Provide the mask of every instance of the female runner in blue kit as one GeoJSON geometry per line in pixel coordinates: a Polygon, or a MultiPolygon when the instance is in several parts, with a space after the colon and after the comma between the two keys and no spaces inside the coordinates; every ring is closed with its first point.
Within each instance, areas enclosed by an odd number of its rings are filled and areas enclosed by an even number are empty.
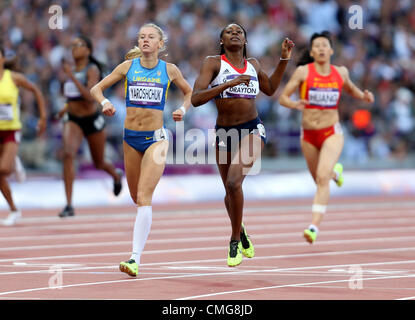
{"type": "Polygon", "coordinates": [[[159,59],[159,53],[165,50],[166,37],[162,29],[154,24],[150,23],[142,26],[138,35],[138,46],[128,52],[125,61],[117,66],[111,73],[91,89],[92,96],[103,105],[103,113],[108,116],[112,116],[116,111],[111,102],[103,96],[103,91],[124,78],[127,111],[124,126],[124,140],[123,144],[125,172],[131,198],[138,207],[133,234],[133,245],[132,254],[129,260],[120,263],[120,270],[132,276],[137,276],[140,257],[151,228],[152,218],[152,197],[155,189],[164,171],[168,147],[168,136],[163,126],[163,112],[170,83],[173,82],[182,92],[184,96],[183,106],[173,112],[173,119],[180,122],[191,104],[192,89],[175,65],[159,59]]]}

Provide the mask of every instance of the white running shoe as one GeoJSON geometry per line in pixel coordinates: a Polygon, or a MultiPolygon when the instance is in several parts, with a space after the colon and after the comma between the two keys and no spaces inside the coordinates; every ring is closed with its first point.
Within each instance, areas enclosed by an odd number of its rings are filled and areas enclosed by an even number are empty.
{"type": "Polygon", "coordinates": [[[14,171],[15,177],[18,182],[22,182],[25,181],[26,177],[26,174],[25,169],[19,157],[17,156],[16,155],[14,162],[14,171]]]}
{"type": "Polygon", "coordinates": [[[6,226],[11,226],[15,225],[16,222],[20,219],[22,215],[21,216],[21,211],[12,211],[7,218],[3,221],[3,225],[6,226]]]}

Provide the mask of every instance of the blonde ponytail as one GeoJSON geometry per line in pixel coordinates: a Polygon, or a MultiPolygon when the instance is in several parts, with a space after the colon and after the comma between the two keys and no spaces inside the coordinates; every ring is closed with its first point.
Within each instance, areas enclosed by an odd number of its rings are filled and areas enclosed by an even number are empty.
{"type": "Polygon", "coordinates": [[[135,47],[131,49],[127,52],[125,56],[125,60],[131,60],[142,56],[142,53],[138,46],[135,46],[135,47]]]}

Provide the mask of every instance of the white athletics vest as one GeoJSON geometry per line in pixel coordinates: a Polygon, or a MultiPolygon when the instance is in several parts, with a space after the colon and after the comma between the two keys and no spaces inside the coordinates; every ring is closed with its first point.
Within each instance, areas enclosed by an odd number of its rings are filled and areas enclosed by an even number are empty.
{"type": "Polygon", "coordinates": [[[214,99],[225,98],[240,98],[255,99],[259,91],[259,85],[257,73],[255,69],[251,63],[245,60],[245,67],[242,69],[235,68],[228,60],[224,54],[221,57],[221,65],[219,73],[216,77],[211,83],[212,88],[228,81],[230,81],[237,77],[241,75],[247,75],[251,76],[251,79],[249,85],[242,84],[226,89],[218,96],[214,99]]]}

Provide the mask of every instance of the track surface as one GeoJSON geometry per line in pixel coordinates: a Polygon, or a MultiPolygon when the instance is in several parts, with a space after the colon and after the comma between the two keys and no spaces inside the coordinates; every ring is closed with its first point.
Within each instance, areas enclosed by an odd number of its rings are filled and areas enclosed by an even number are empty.
{"type": "MultiPolygon", "coordinates": [[[[354,198],[332,198],[316,244],[310,245],[302,238],[302,232],[309,224],[311,199],[293,199],[284,201],[245,203],[244,223],[256,249],[256,256],[252,259],[245,258],[240,266],[230,268],[226,266],[227,248],[230,232],[230,224],[223,203],[154,206],[152,229],[143,254],[138,278],[132,278],[118,271],[118,263],[130,257],[132,230],[136,214],[135,207],[78,209],[76,217],[61,219],[56,216],[59,209],[53,211],[25,210],[23,219],[14,227],[0,227],[0,300],[61,299],[83,299],[219,300],[316,300],[415,299],[415,199],[399,197],[360,197],[354,198]]],[[[0,219],[8,214],[0,211],[0,219]]]]}

